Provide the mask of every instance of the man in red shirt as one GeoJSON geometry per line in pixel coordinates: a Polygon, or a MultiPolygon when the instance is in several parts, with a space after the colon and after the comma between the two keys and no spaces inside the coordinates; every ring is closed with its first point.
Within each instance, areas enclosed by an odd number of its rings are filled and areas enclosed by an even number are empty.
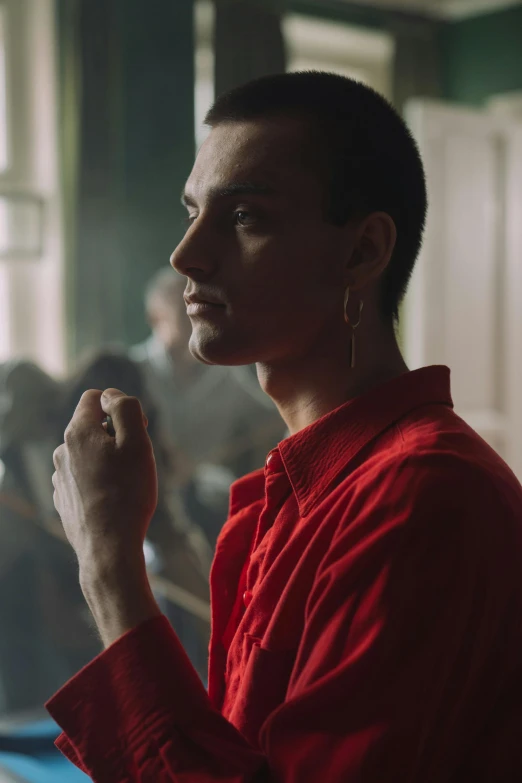
{"type": "Polygon", "coordinates": [[[434,366],[409,373],[397,345],[393,326],[421,241],[426,205],[424,174],[416,147],[401,119],[381,97],[358,83],[327,74],[289,74],[261,79],[219,98],[207,117],[212,130],[199,153],[183,197],[189,213],[189,228],[170,261],[188,280],[185,296],[192,325],[191,352],[210,364],[257,364],[260,383],[277,405],[291,435],[269,454],[264,468],[239,480],[232,488],[229,517],[219,539],[211,576],[212,628],[208,694],[150,593],[141,546],[155,503],[155,464],[139,402],[116,390],[86,392],[55,456],[55,503],[79,562],[80,583],[107,649],[60,690],[46,706],[64,731],[57,745],[98,783],[250,783],[514,783],[522,778],[522,489],[508,467],[452,410],[448,369],[434,366]],[[110,414],[117,434],[112,439],[102,424],[110,414]]]}

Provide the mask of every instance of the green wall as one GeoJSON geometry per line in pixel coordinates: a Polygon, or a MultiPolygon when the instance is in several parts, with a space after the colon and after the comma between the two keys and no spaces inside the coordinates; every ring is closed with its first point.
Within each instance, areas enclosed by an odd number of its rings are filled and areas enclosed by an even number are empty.
{"type": "Polygon", "coordinates": [[[473,105],[481,105],[490,95],[522,89],[522,5],[494,13],[482,15],[446,25],[441,33],[441,39],[443,55],[443,84],[445,97],[451,100],[473,105]]]}

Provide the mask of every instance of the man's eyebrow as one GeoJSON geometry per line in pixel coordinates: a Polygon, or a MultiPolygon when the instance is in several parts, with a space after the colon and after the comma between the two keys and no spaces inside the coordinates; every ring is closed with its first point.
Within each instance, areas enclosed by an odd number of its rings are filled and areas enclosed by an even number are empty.
{"type": "MultiPolygon", "coordinates": [[[[272,195],[276,193],[275,188],[263,184],[252,182],[242,182],[238,183],[231,183],[223,187],[211,188],[207,194],[207,200],[210,201],[218,199],[242,195],[272,195]]],[[[184,190],[181,196],[181,201],[184,206],[196,206],[195,200],[184,190]]]]}

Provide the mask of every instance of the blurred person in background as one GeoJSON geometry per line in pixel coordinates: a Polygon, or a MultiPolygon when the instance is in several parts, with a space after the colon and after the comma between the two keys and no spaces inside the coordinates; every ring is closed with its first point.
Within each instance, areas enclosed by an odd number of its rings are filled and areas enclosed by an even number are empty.
{"type": "Polygon", "coordinates": [[[162,429],[168,438],[176,455],[176,475],[187,513],[202,526],[212,547],[227,516],[230,484],[237,478],[263,465],[268,451],[284,436],[285,426],[274,404],[261,389],[255,373],[249,366],[229,367],[203,364],[192,357],[188,345],[192,328],[183,297],[186,279],[169,267],[162,269],[150,280],[145,297],[146,314],[152,333],[148,339],[130,350],[130,357],[140,365],[147,381],[148,392],[157,406],[162,429]]]}

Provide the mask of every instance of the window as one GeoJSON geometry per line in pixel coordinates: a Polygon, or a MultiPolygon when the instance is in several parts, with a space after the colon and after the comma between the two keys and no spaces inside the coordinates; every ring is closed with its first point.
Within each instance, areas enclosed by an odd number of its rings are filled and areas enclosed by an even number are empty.
{"type": "Polygon", "coordinates": [[[0,0],[0,361],[19,356],[35,361],[47,371],[61,373],[65,366],[64,291],[64,264],[58,148],[56,54],[54,0],[0,0]]]}
{"type": "Polygon", "coordinates": [[[12,193],[8,195],[0,195],[0,260],[5,259],[14,260],[18,258],[37,259],[42,255],[42,207],[41,200],[33,194],[12,193]]]}
{"type": "Polygon", "coordinates": [[[288,54],[288,71],[311,70],[319,70],[338,73],[362,81],[389,98],[391,90],[391,69],[394,53],[394,41],[392,36],[385,32],[369,30],[339,23],[318,20],[295,14],[289,14],[284,18],[283,28],[288,54]]]}

